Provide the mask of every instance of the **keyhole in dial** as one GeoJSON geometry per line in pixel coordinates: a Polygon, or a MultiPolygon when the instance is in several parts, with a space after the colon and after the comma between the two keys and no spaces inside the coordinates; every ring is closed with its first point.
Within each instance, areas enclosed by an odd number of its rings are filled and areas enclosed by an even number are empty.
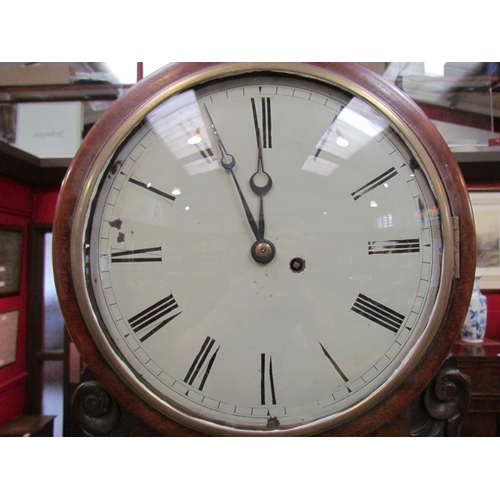
{"type": "Polygon", "coordinates": [[[297,257],[293,258],[290,262],[290,268],[293,273],[299,273],[305,270],[306,264],[304,259],[297,257]]]}

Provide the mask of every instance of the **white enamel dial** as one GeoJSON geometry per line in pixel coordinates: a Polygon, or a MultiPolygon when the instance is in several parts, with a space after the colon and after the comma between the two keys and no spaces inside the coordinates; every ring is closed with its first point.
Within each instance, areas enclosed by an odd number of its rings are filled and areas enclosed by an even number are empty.
{"type": "Polygon", "coordinates": [[[83,213],[82,269],[89,299],[81,300],[95,312],[88,319],[94,336],[113,366],[136,392],[168,417],[209,433],[310,433],[349,419],[395,387],[412,354],[428,342],[442,288],[442,257],[444,238],[434,179],[409,142],[402,140],[382,112],[360,97],[349,95],[347,91],[299,78],[260,77],[237,78],[176,93],[144,114],[113,140],[111,159],[94,168],[89,185],[90,208],[83,213]],[[264,263],[255,260],[251,246],[262,240],[271,244],[258,249],[270,257],[264,263]],[[250,178],[260,170],[254,181],[260,187],[273,184],[262,197],[251,189],[250,178]],[[235,166],[224,169],[233,157],[235,166]]]}

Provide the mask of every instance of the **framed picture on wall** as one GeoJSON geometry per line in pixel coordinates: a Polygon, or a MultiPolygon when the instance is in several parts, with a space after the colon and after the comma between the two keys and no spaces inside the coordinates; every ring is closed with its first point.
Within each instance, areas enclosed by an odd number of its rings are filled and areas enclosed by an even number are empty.
{"type": "Polygon", "coordinates": [[[476,275],[481,277],[480,286],[483,289],[500,289],[500,186],[497,190],[485,190],[477,191],[471,190],[469,193],[473,210],[476,229],[477,241],[477,254],[476,275]]]}
{"type": "Polygon", "coordinates": [[[18,330],[19,310],[14,310],[12,311],[4,312],[0,313],[0,368],[15,362],[16,361],[17,347],[18,330]]]}
{"type": "Polygon", "coordinates": [[[19,294],[20,290],[21,272],[22,242],[23,232],[22,227],[0,225],[0,296],[13,295],[19,294]]]}

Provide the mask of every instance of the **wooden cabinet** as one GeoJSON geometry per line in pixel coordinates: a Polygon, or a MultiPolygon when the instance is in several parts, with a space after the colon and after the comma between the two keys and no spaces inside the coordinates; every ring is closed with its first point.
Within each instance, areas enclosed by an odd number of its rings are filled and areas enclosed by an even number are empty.
{"type": "Polygon", "coordinates": [[[458,368],[471,378],[471,405],[462,425],[461,436],[500,436],[500,342],[486,338],[482,344],[475,344],[458,341],[452,352],[456,356],[458,368]]]}
{"type": "Polygon", "coordinates": [[[7,424],[0,428],[0,437],[53,437],[53,429],[55,416],[49,415],[22,415],[12,420],[7,424]]]}

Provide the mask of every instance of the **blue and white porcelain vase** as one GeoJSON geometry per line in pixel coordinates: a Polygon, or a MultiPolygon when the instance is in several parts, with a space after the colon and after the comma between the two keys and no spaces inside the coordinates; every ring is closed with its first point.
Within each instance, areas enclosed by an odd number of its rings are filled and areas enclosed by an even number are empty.
{"type": "Polygon", "coordinates": [[[481,291],[479,285],[480,276],[476,276],[470,304],[468,312],[463,326],[461,332],[461,340],[472,343],[479,343],[483,342],[486,330],[487,310],[487,298],[481,291]]]}

